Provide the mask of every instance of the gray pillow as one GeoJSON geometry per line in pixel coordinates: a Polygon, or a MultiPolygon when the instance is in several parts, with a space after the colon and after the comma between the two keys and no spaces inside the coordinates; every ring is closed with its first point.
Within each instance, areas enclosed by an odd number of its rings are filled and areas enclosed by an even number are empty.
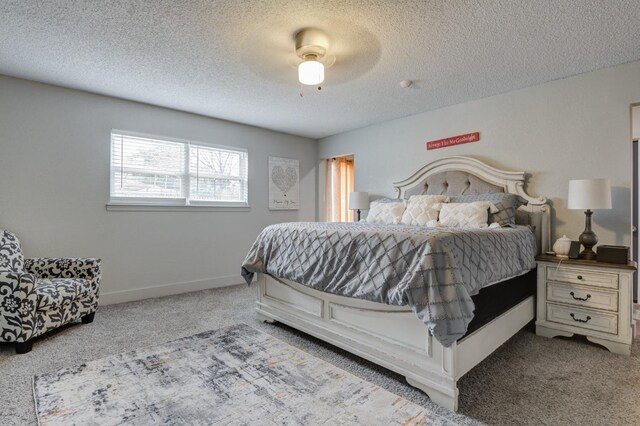
{"type": "Polygon", "coordinates": [[[478,201],[488,201],[493,203],[498,209],[498,213],[489,213],[489,224],[493,223],[497,223],[503,226],[516,223],[516,210],[527,202],[517,195],[508,193],[488,193],[486,194],[463,195],[451,197],[451,203],[466,203],[478,201]]]}

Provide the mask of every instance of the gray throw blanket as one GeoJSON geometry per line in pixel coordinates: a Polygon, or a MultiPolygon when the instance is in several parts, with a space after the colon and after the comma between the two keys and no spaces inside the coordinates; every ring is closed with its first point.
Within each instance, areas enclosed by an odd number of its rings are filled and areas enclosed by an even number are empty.
{"type": "Polygon", "coordinates": [[[471,297],[484,287],[525,273],[535,267],[536,244],[533,233],[526,225],[494,229],[432,228],[414,226],[359,223],[308,223],[300,222],[268,226],[261,233],[249,251],[242,265],[242,275],[249,285],[255,272],[263,272],[276,277],[288,279],[320,291],[397,306],[409,306],[428,327],[434,337],[447,347],[464,335],[473,316],[474,306],[471,297]]]}

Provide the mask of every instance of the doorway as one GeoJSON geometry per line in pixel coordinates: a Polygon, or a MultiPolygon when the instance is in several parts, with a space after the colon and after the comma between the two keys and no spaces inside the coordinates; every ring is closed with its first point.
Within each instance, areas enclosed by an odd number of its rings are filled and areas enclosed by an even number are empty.
{"type": "MultiPolygon", "coordinates": [[[[640,199],[640,176],[639,172],[640,160],[639,139],[640,141],[640,104],[636,104],[631,107],[632,125],[633,166],[633,170],[632,213],[632,244],[633,260],[638,263],[640,244],[638,228],[640,223],[639,217],[640,213],[639,209],[640,199]]],[[[633,295],[634,303],[638,303],[638,290],[639,285],[638,280],[638,272],[635,272],[634,289],[633,295]]]]}
{"type": "Polygon", "coordinates": [[[349,209],[348,201],[349,195],[354,189],[354,155],[348,155],[325,159],[325,205],[324,220],[328,222],[353,222],[354,218],[354,211],[349,209]]]}

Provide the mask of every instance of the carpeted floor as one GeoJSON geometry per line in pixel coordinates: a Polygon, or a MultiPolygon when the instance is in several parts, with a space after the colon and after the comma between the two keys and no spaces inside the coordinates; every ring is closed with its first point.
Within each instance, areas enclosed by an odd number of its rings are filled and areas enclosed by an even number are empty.
{"type": "Polygon", "coordinates": [[[456,415],[431,403],[426,395],[407,385],[401,377],[361,359],[282,325],[271,325],[256,322],[253,308],[255,287],[238,286],[124,304],[101,307],[92,325],[72,325],[38,340],[29,354],[16,356],[11,345],[0,344],[0,424],[5,425],[30,425],[36,423],[31,384],[32,376],[102,357],[242,322],[272,335],[352,373],[463,425],[483,423],[499,425],[570,425],[631,425],[640,423],[640,345],[636,341],[631,358],[615,355],[582,339],[548,339],[536,336],[530,328],[523,330],[460,380],[460,410],[456,415]]]}

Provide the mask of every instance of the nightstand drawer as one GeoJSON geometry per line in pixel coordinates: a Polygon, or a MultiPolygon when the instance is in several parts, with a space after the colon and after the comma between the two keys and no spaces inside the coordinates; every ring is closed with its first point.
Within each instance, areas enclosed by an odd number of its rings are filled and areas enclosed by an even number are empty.
{"type": "Polygon", "coordinates": [[[582,328],[613,334],[617,334],[618,330],[618,315],[612,314],[567,306],[559,305],[552,303],[547,303],[546,310],[547,320],[575,327],[582,328]]]}
{"type": "Polygon", "coordinates": [[[553,282],[547,282],[547,301],[558,302],[616,312],[618,311],[618,292],[614,291],[602,290],[591,287],[569,286],[553,282]]]}
{"type": "Polygon", "coordinates": [[[618,274],[613,273],[599,272],[589,270],[566,267],[547,266],[547,279],[553,281],[565,282],[575,284],[586,285],[614,289],[618,289],[618,274]]]}

